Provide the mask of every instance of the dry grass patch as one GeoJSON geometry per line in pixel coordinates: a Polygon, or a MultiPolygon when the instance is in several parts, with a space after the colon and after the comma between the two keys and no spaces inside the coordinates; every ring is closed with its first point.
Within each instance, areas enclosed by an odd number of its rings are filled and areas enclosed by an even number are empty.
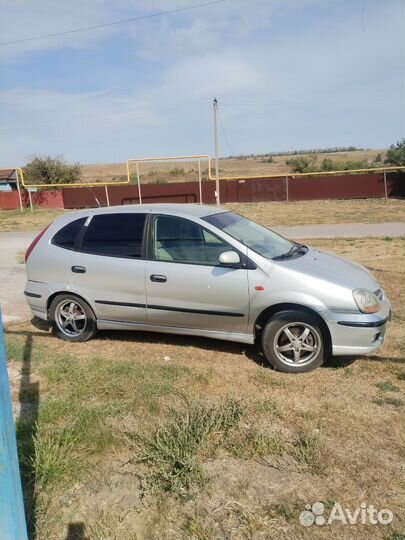
{"type": "Polygon", "coordinates": [[[66,212],[65,210],[51,209],[48,210],[36,209],[32,213],[29,209],[25,209],[22,213],[20,210],[0,210],[0,232],[21,231],[27,231],[43,229],[53,221],[58,216],[66,212]]]}
{"type": "Polygon", "coordinates": [[[226,208],[241,214],[268,227],[277,226],[316,224],[366,223],[405,222],[405,203],[401,200],[389,199],[386,203],[385,199],[358,199],[356,200],[330,200],[300,201],[287,203],[283,202],[243,203],[230,203],[225,205],[226,208]]]}
{"type": "MultiPolygon", "coordinates": [[[[270,164],[262,157],[230,158],[220,159],[220,176],[247,176],[290,173],[292,168],[285,163],[294,155],[273,156],[273,160],[270,164]]],[[[82,165],[83,176],[87,182],[110,181],[125,181],[127,177],[125,164],[120,163],[104,164],[86,164],[82,165]]],[[[140,164],[140,173],[143,181],[148,183],[155,174],[159,174],[164,178],[170,178],[170,171],[177,168],[183,170],[187,173],[194,169],[194,176],[188,179],[196,180],[197,163],[180,161],[158,162],[145,162],[140,164]]],[[[363,161],[374,162],[377,155],[381,154],[384,160],[385,150],[356,150],[343,152],[319,153],[319,162],[326,158],[330,158],[335,162],[348,161],[363,161]]],[[[181,179],[171,178],[171,181],[181,181],[181,179]]],[[[301,154],[301,156],[313,156],[313,154],[301,154]]],[[[206,167],[207,163],[203,161],[201,166],[206,167]]]]}
{"type": "Polygon", "coordinates": [[[394,318],[389,327],[386,343],[377,354],[348,361],[338,360],[309,374],[294,376],[274,372],[263,365],[263,358],[255,347],[191,337],[119,332],[100,333],[94,340],[81,344],[64,343],[26,323],[8,326],[7,342],[11,374],[25,370],[25,392],[20,393],[20,378],[12,376],[13,395],[24,400],[23,415],[38,400],[37,414],[22,419],[24,429],[19,435],[21,461],[26,490],[33,486],[36,494],[35,519],[37,540],[65,540],[69,523],[83,522],[86,536],[92,539],[190,540],[299,538],[321,540],[385,540],[403,531],[403,418],[405,397],[404,312],[405,240],[339,239],[308,242],[318,248],[351,257],[371,268],[393,302],[394,318]],[[305,529],[297,521],[306,504],[317,501],[330,505],[337,501],[354,511],[363,501],[395,512],[392,526],[328,526],[305,529]]]}
{"type": "MultiPolygon", "coordinates": [[[[269,227],[274,226],[302,225],[306,224],[363,223],[405,222],[405,203],[401,200],[390,199],[386,202],[382,199],[360,199],[358,200],[339,200],[303,201],[287,203],[279,202],[225,204],[225,208],[242,214],[269,227]]],[[[46,226],[57,217],[67,211],[61,210],[42,210],[37,209],[32,213],[25,209],[24,214],[19,211],[0,211],[0,232],[39,230],[46,226]]]]}

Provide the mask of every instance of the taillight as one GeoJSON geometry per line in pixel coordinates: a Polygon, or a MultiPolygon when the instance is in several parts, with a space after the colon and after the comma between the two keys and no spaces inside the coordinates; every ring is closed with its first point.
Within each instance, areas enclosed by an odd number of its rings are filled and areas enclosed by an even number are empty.
{"type": "Polygon", "coordinates": [[[50,224],[40,232],[34,239],[29,246],[25,254],[25,264],[33,250],[47,230],[51,224],[50,224]]]}

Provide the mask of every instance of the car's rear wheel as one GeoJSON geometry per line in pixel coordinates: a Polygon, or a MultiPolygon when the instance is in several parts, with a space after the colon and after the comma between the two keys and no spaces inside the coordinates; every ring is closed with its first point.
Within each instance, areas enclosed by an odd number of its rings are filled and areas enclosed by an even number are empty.
{"type": "Polygon", "coordinates": [[[262,334],[262,349],[267,360],[276,370],[288,373],[301,373],[310,371],[318,367],[324,362],[325,350],[324,336],[318,320],[310,314],[299,310],[287,310],[275,314],[266,325],[262,334]]]}
{"type": "Polygon", "coordinates": [[[92,338],[95,334],[97,330],[97,325],[95,317],[89,305],[82,299],[74,295],[68,294],[63,294],[54,298],[50,306],[49,315],[52,326],[55,333],[59,338],[67,341],[78,342],[86,341],[92,338]]]}

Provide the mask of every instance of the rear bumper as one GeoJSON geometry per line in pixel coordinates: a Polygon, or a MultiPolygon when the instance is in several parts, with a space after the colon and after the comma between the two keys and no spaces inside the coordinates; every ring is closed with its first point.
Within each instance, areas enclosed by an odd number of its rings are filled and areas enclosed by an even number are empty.
{"type": "Polygon", "coordinates": [[[51,289],[45,284],[40,282],[32,281],[28,280],[25,287],[24,294],[26,298],[28,304],[33,314],[41,319],[46,320],[48,319],[47,306],[48,300],[52,293],[51,289]]]}
{"type": "Polygon", "coordinates": [[[361,355],[374,352],[380,348],[384,342],[385,337],[388,324],[391,317],[391,306],[387,300],[383,306],[382,310],[376,314],[345,313],[329,311],[323,314],[331,335],[332,341],[332,354],[336,356],[349,355],[361,355]]]}

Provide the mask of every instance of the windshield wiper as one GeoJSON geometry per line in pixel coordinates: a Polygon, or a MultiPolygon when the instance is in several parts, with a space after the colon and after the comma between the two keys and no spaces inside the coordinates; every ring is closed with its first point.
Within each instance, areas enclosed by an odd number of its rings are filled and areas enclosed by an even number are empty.
{"type": "Polygon", "coordinates": [[[289,251],[281,255],[273,257],[272,259],[275,260],[284,260],[300,254],[302,255],[306,254],[308,250],[307,246],[306,246],[302,244],[295,243],[290,249],[289,251]]]}

